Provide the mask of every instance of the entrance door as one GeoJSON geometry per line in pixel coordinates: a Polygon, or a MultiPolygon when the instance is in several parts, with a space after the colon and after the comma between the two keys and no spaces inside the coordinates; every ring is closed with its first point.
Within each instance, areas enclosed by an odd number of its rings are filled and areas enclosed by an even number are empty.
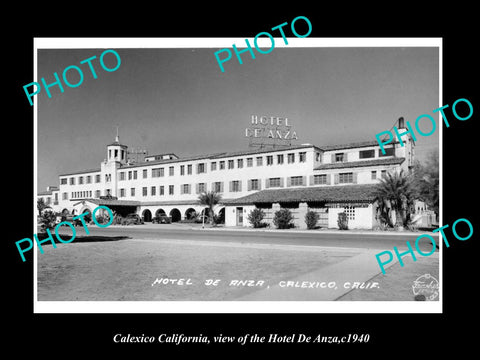
{"type": "Polygon", "coordinates": [[[236,225],[239,226],[243,226],[243,207],[237,207],[236,210],[236,225]]]}

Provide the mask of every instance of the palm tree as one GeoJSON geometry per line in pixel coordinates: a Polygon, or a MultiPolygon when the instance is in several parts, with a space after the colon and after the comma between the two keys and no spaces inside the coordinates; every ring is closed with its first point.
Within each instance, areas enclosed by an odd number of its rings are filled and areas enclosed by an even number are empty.
{"type": "Polygon", "coordinates": [[[375,195],[375,199],[380,206],[380,210],[385,213],[386,211],[386,217],[389,221],[389,215],[387,209],[389,207],[395,212],[396,218],[396,226],[401,229],[407,224],[410,218],[410,209],[414,200],[414,192],[411,178],[405,174],[403,170],[399,172],[387,173],[386,177],[381,179],[377,187],[375,195]]]}
{"type": "Polygon", "coordinates": [[[48,207],[45,203],[45,202],[43,198],[39,198],[38,200],[37,198],[37,210],[39,211],[39,215],[42,215],[42,211],[46,208],[48,207]]]}
{"type": "Polygon", "coordinates": [[[213,216],[214,214],[213,208],[221,201],[222,197],[220,194],[214,191],[209,191],[211,192],[204,192],[200,194],[198,198],[199,202],[203,205],[208,206],[209,210],[209,214],[210,222],[213,226],[214,218],[213,216]]]}

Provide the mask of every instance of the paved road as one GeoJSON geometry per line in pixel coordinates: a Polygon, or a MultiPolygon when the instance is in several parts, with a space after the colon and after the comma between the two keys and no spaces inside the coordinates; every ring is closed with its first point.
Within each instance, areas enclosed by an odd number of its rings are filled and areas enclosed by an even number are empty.
{"type": "MultiPolygon", "coordinates": [[[[226,230],[213,230],[197,228],[193,229],[187,226],[163,225],[140,225],[127,227],[115,226],[104,228],[99,228],[95,226],[89,226],[90,235],[86,235],[82,227],[77,227],[77,237],[87,240],[91,236],[110,237],[125,236],[142,239],[172,239],[228,242],[239,242],[269,244],[280,244],[314,246],[354,248],[366,248],[384,250],[392,250],[395,245],[399,249],[407,249],[406,243],[407,239],[414,247],[415,240],[421,233],[399,235],[383,234],[354,234],[346,232],[332,233],[309,232],[305,233],[280,231],[226,230]]],[[[426,253],[431,251],[432,246],[427,238],[423,238],[419,244],[421,250],[426,253]]],[[[71,229],[62,227],[60,233],[71,234],[71,229]]],[[[436,240],[438,245],[438,236],[433,236],[436,240]]]]}

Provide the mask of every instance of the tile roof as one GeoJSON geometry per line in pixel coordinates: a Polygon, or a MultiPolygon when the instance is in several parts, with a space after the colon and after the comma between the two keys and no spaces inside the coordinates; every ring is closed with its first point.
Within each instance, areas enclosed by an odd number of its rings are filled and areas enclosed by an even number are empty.
{"type": "Polygon", "coordinates": [[[102,205],[109,206],[107,205],[127,206],[137,206],[141,204],[141,202],[140,201],[126,200],[104,199],[96,199],[91,198],[87,199],[82,200],[87,201],[98,205],[102,205]]]}
{"type": "Polygon", "coordinates": [[[249,204],[274,203],[281,202],[303,202],[308,201],[331,202],[373,202],[376,184],[368,184],[366,185],[323,186],[312,187],[266,190],[260,191],[244,197],[224,202],[226,205],[249,204]]]}
{"type": "Polygon", "coordinates": [[[99,168],[95,168],[97,169],[91,169],[81,170],[73,172],[65,173],[59,175],[59,176],[63,176],[74,175],[86,173],[94,173],[99,172],[102,170],[99,168]]]}
{"type": "Polygon", "coordinates": [[[378,146],[378,142],[376,140],[374,141],[354,142],[352,143],[336,145],[331,145],[319,146],[319,148],[325,151],[331,151],[335,150],[352,148],[363,147],[374,146],[378,146]]]}
{"type": "Polygon", "coordinates": [[[370,166],[387,165],[394,165],[403,163],[406,159],[402,157],[390,157],[388,158],[383,158],[371,160],[365,160],[349,162],[330,163],[324,164],[318,166],[313,170],[325,170],[330,169],[349,168],[370,166]]]}
{"type": "Polygon", "coordinates": [[[37,196],[48,195],[52,195],[52,191],[50,191],[46,190],[46,191],[39,192],[38,191],[37,196]]]}

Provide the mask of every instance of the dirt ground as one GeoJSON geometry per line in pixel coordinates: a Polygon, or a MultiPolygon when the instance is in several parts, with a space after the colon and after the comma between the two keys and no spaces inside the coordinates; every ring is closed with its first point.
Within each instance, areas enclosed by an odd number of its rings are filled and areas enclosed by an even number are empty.
{"type": "Polygon", "coordinates": [[[93,300],[97,301],[136,300],[231,300],[268,286],[343,260],[357,253],[352,251],[328,251],[317,248],[290,246],[230,244],[212,243],[127,239],[115,241],[58,244],[56,249],[45,247],[45,254],[38,254],[38,300],[56,301],[61,300],[93,300]],[[256,286],[230,286],[232,280],[252,280],[256,286]],[[216,286],[206,284],[206,280],[219,280],[216,286]],[[161,283],[177,279],[177,283],[161,283]],[[181,286],[178,279],[183,279],[181,286]]]}

